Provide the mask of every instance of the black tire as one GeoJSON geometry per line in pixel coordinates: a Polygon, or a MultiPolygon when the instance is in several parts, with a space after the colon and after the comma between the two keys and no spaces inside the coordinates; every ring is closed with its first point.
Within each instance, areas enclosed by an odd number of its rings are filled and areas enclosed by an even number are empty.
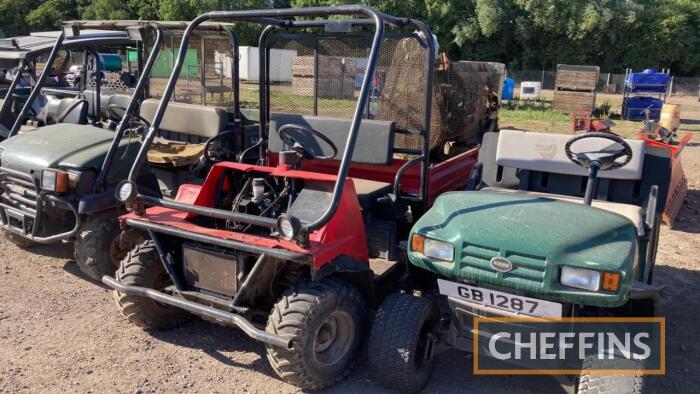
{"type": "Polygon", "coordinates": [[[122,258],[126,255],[127,251],[123,250],[119,247],[119,235],[121,232],[115,213],[114,215],[106,214],[88,216],[82,223],[75,240],[74,245],[74,254],[76,261],[82,272],[95,280],[100,281],[103,275],[113,276],[122,258]]]}
{"type": "MultiPolygon", "coordinates": [[[[124,294],[114,291],[115,299],[123,315],[132,323],[146,330],[165,330],[175,328],[184,324],[192,319],[193,315],[181,309],[159,303],[149,298],[124,294]]],[[[118,281],[125,285],[137,286],[160,290],[170,285],[170,279],[163,266],[159,256],[152,241],[146,241],[130,251],[122,261],[116,275],[118,281]]]]}
{"type": "Polygon", "coordinates": [[[9,231],[5,230],[4,233],[6,239],[20,248],[24,249],[28,249],[37,245],[38,243],[13,233],[9,231]]]}
{"type": "Polygon", "coordinates": [[[434,368],[434,357],[430,356],[425,360],[428,336],[438,326],[440,319],[440,312],[436,305],[429,299],[402,294],[395,294],[388,297],[378,309],[369,339],[368,350],[368,359],[372,378],[377,382],[387,388],[400,392],[420,392],[427,384],[434,368]]]}
{"type": "Polygon", "coordinates": [[[271,333],[292,339],[294,348],[288,349],[267,345],[268,359],[272,367],[281,379],[300,388],[308,390],[316,390],[336,384],[348,375],[362,340],[366,315],[366,306],[364,298],[353,286],[339,279],[327,278],[315,282],[305,281],[285,292],[275,305],[269,317],[266,330],[271,333]]]}
{"type": "MultiPolygon", "coordinates": [[[[582,368],[581,375],[575,379],[576,394],[642,394],[644,386],[644,376],[639,372],[633,375],[608,375],[591,373],[591,370],[610,369],[615,365],[615,360],[598,360],[597,357],[585,360],[582,368]]],[[[629,368],[644,369],[642,365],[634,361],[625,360],[628,362],[636,364],[629,368]]]]}

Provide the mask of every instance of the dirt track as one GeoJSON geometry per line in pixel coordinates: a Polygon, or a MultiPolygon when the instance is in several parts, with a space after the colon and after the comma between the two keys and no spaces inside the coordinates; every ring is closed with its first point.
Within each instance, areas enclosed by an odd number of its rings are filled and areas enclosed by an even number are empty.
{"type": "MultiPolygon", "coordinates": [[[[293,392],[298,390],[278,380],[266,362],[264,346],[248,338],[238,330],[225,328],[199,320],[181,328],[162,333],[148,334],[131,325],[119,314],[109,291],[85,279],[72,260],[72,246],[63,244],[37,248],[28,253],[0,238],[0,392],[80,392],[84,393],[119,392],[135,393],[158,392],[293,392]]],[[[684,166],[691,188],[675,230],[663,228],[654,282],[667,286],[660,314],[667,317],[667,376],[649,378],[649,392],[697,392],[700,384],[700,343],[696,340],[700,322],[700,190],[700,145],[697,141],[684,152],[684,166]]],[[[548,377],[472,377],[471,359],[462,353],[449,352],[441,355],[428,392],[561,392],[555,381],[548,377]]],[[[361,357],[350,378],[329,391],[334,393],[357,392],[382,392],[380,388],[369,381],[361,357]]]]}

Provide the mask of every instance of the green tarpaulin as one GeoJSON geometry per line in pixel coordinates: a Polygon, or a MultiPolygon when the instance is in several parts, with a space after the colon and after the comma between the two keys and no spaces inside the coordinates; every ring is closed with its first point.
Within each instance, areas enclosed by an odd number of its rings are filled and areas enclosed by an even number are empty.
{"type": "MultiPolygon", "coordinates": [[[[169,77],[171,73],[174,63],[174,51],[171,49],[163,49],[161,52],[152,72],[152,77],[169,77]]],[[[196,49],[188,49],[185,59],[185,62],[180,73],[180,78],[185,78],[188,74],[189,69],[189,77],[199,77],[199,61],[196,49]]]]}

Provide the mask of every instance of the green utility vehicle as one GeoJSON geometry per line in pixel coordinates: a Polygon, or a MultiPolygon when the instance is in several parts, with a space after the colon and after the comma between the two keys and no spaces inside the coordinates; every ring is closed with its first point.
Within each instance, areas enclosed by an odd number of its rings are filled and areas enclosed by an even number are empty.
{"type": "MultiPolygon", "coordinates": [[[[431,375],[436,349],[453,348],[472,352],[474,344],[472,334],[474,317],[504,316],[545,318],[617,316],[640,317],[653,316],[660,289],[652,284],[661,213],[665,205],[670,174],[670,158],[668,152],[648,146],[641,140],[626,140],[609,133],[588,133],[574,136],[507,130],[486,134],[467,191],[443,193],[412,228],[406,248],[411,272],[411,286],[401,293],[390,296],[378,310],[369,342],[369,357],[373,375],[382,385],[402,391],[420,390],[426,385],[431,375]],[[470,296],[476,291],[481,297],[470,296]]],[[[640,392],[642,375],[609,375],[590,379],[586,370],[572,379],[561,380],[581,393],[606,392],[601,385],[605,385],[613,391],[640,392]]]]}
{"type": "MultiPolygon", "coordinates": [[[[48,87],[49,73],[43,72],[5,141],[0,144],[0,217],[3,231],[8,239],[22,247],[61,241],[74,241],[76,260],[83,272],[95,279],[112,274],[128,247],[128,237],[122,237],[116,217],[120,214],[114,192],[117,182],[127,178],[134,159],[141,146],[141,140],[153,119],[160,101],[148,98],[157,81],[148,79],[163,46],[165,32],[181,32],[187,27],[185,22],[110,21],[75,21],[66,23],[49,56],[46,64],[73,63],[77,53],[81,53],[84,66],[76,86],[48,87]],[[19,130],[27,119],[40,128],[19,130]],[[33,102],[43,102],[39,110],[33,110],[33,102]]],[[[233,109],[180,102],[173,103],[163,117],[158,140],[148,151],[148,159],[139,181],[148,195],[160,197],[177,188],[179,182],[196,183],[206,171],[208,162],[234,151],[228,142],[240,125],[237,91],[227,96],[234,100],[233,109]]],[[[237,51],[238,41],[231,31],[217,23],[200,27],[203,44],[207,34],[220,37],[237,51]]],[[[227,92],[236,91],[238,83],[234,78],[227,92]]],[[[236,76],[236,65],[231,65],[236,76]]]]}

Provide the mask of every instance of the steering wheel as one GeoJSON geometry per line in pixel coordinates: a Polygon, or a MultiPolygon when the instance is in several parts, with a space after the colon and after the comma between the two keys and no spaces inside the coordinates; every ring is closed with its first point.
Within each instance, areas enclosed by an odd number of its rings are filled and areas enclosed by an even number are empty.
{"type": "Polygon", "coordinates": [[[225,140],[225,138],[232,138],[239,130],[228,130],[220,133],[208,139],[205,144],[204,148],[203,155],[206,161],[212,163],[216,163],[227,160],[230,160],[230,158],[225,151],[225,147],[221,145],[225,140]]]}
{"type": "Polygon", "coordinates": [[[292,147],[292,149],[304,157],[312,159],[332,159],[336,157],[338,150],[335,144],[328,137],[316,130],[299,125],[293,124],[285,124],[276,131],[281,140],[287,145],[292,147]],[[318,156],[312,153],[309,148],[305,147],[302,142],[299,141],[289,133],[289,130],[295,130],[318,137],[328,145],[332,149],[332,154],[323,156],[318,156]]]}
{"type": "Polygon", "coordinates": [[[622,138],[614,134],[599,132],[590,132],[575,136],[567,141],[564,149],[567,156],[571,161],[587,169],[593,166],[597,166],[600,171],[610,170],[622,167],[628,164],[632,158],[633,153],[629,144],[622,138]],[[571,148],[576,142],[592,138],[598,138],[610,140],[613,144],[599,150],[592,151],[574,152],[571,148]],[[617,161],[620,157],[624,157],[624,161],[617,161]]]}
{"type": "MultiPolygon", "coordinates": [[[[126,108],[124,108],[115,104],[111,104],[108,106],[108,110],[110,117],[122,119],[126,112],[126,108]]],[[[149,121],[145,119],[139,114],[132,113],[132,117],[135,116],[139,121],[143,123],[148,127],[152,126],[149,121]]]]}

